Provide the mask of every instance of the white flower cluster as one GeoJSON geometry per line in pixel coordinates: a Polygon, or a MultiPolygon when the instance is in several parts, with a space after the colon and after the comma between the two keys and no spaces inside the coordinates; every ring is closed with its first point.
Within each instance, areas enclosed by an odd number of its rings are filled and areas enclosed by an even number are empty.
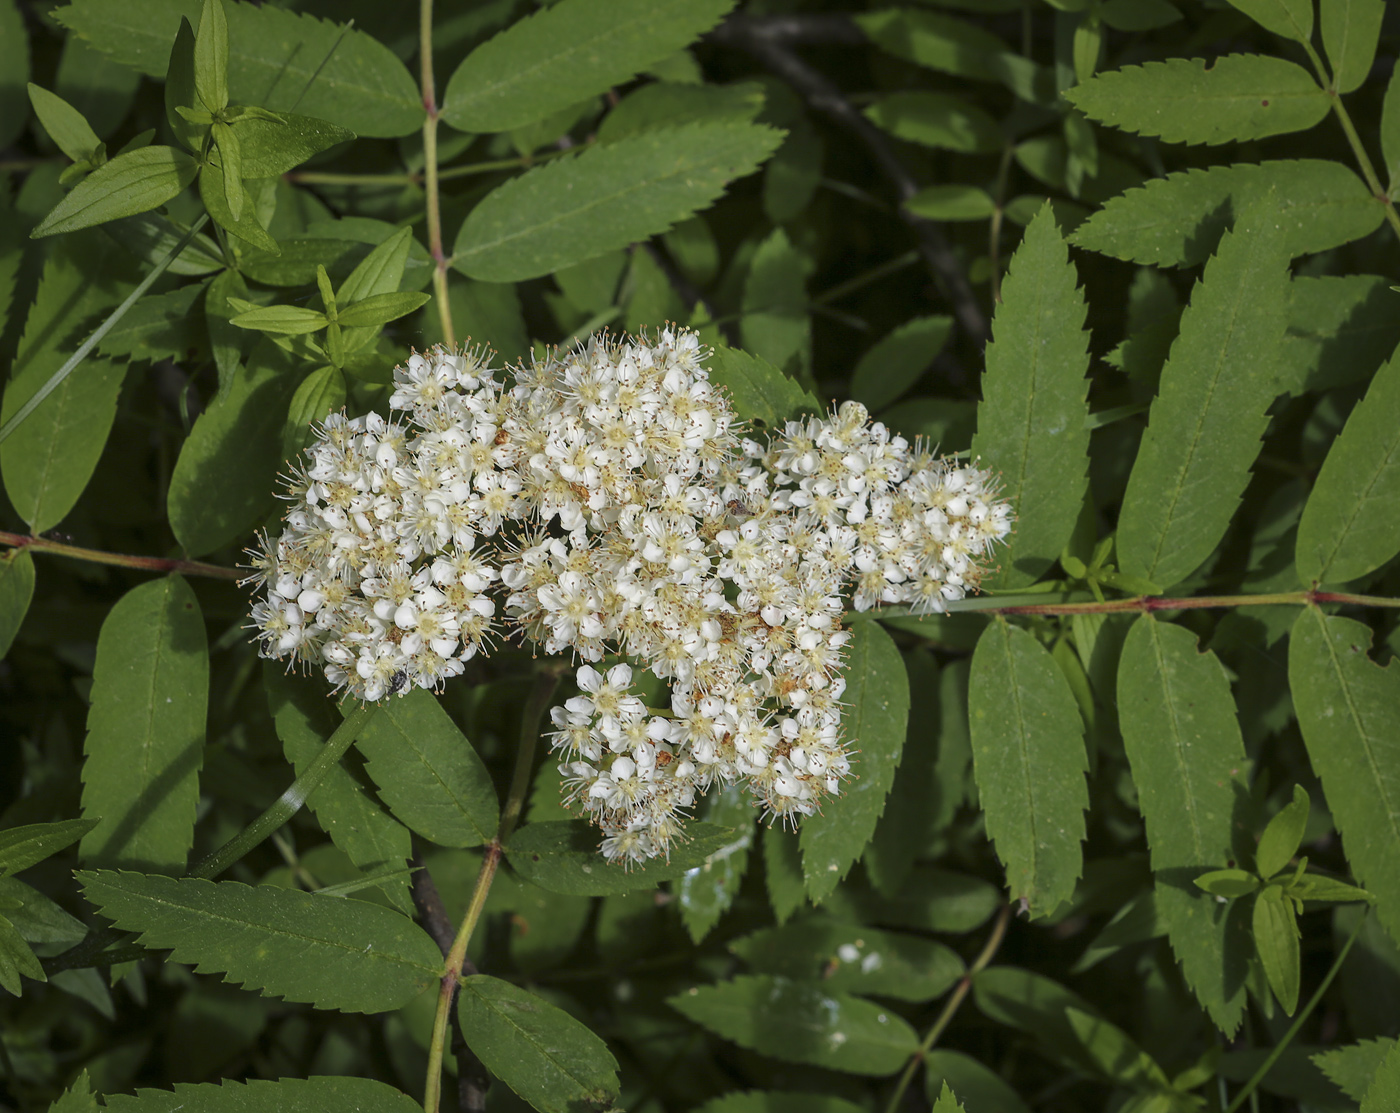
{"type": "Polygon", "coordinates": [[[574,350],[517,368],[509,389],[497,380],[480,352],[456,354],[437,348],[397,369],[390,405],[407,419],[331,417],[291,483],[286,528],[254,561],[264,593],[252,611],[265,655],[298,659],[364,700],[442,683],[503,629],[513,628],[549,653],[570,651],[586,663],[577,671],[579,694],[553,710],[554,740],[570,795],[603,828],[605,856],[630,863],[666,853],[695,797],[714,785],[742,782],[771,816],[812,814],[850,771],[849,744],[841,732],[843,590],[851,586],[858,611],[886,601],[935,611],[977,585],[981,558],[1011,529],[1008,505],[997,500],[989,472],[933,456],[869,420],[865,407],[847,402],[832,416],[793,421],[765,442],[744,438],[728,400],[708,379],[695,334],[666,330],[653,342],[599,336],[574,350]],[[610,653],[628,658],[669,684],[669,707],[648,707],[632,689],[632,666],[592,667],[610,653]]]}

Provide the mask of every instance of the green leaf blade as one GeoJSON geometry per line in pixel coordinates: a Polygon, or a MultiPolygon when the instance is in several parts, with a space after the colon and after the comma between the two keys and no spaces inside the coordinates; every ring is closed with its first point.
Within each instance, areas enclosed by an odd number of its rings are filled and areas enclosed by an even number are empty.
{"type": "Polygon", "coordinates": [[[453,250],[453,266],[467,277],[494,282],[520,282],[663,232],[714,201],[730,181],[753,172],[777,147],[783,133],[760,125],[700,124],[648,132],[535,168],[497,188],[473,209],[459,231],[453,250]]]}
{"type": "Polygon", "coordinates": [[[96,821],[88,818],[47,823],[32,824],[0,831],[0,878],[7,878],[49,857],[75,842],[96,825],[96,821]]]}
{"type": "Polygon", "coordinates": [[[565,0],[518,22],[475,49],[455,71],[445,87],[442,118],[459,130],[469,132],[499,132],[518,128],[631,79],[637,73],[678,50],[715,25],[733,5],[734,0],[565,0]]]}
{"type": "Polygon", "coordinates": [[[7,655],[22,625],[32,600],[35,578],[32,556],[26,549],[13,549],[0,556],[0,660],[7,655]]]}
{"type": "Polygon", "coordinates": [[[1308,129],[1320,122],[1330,109],[1329,97],[1302,67],[1283,59],[1260,55],[1237,54],[1220,57],[1208,66],[1203,60],[1177,58],[1103,73],[1066,91],[1064,96],[1090,118],[1140,135],[1157,136],[1169,142],[1214,145],[1256,139],[1308,129]]]}
{"type": "Polygon", "coordinates": [[[1225,237],[1196,287],[1161,375],[1160,389],[1150,411],[1148,428],[1130,474],[1119,525],[1118,544],[1121,571],[1165,587],[1178,583],[1203,563],[1224,534],[1245,487],[1267,423],[1266,409],[1274,396],[1273,361],[1283,336],[1288,292],[1287,257],[1270,217],[1261,216],[1225,237]]]}
{"type": "Polygon", "coordinates": [[[1386,7],[1384,0],[1321,0],[1320,17],[1323,44],[1333,71],[1333,85],[1339,93],[1349,93],[1360,87],[1370,72],[1375,56],[1386,7]]]}
{"type": "Polygon", "coordinates": [[[1124,643],[1118,674],[1119,723],[1145,823],[1154,875],[1156,907],[1185,978],[1219,1029],[1231,1035],[1242,1020],[1248,959],[1247,944],[1227,908],[1194,886],[1197,876],[1237,858],[1233,837],[1237,815],[1247,791],[1245,751],[1226,674],[1213,653],[1200,653],[1193,633],[1145,614],[1134,623],[1124,643]]]}
{"type": "Polygon", "coordinates": [[[347,1113],[350,1109],[367,1113],[421,1113],[421,1106],[406,1094],[392,1086],[370,1078],[318,1076],[306,1079],[284,1078],[277,1080],[226,1081],[215,1084],[176,1083],[173,1091],[140,1088],[134,1095],[120,1094],[105,1096],[103,1108],[114,1113],[347,1113]]]}
{"type": "Polygon", "coordinates": [[[489,1070],[541,1113],[574,1113],[582,1108],[609,1108],[619,1096],[618,1065],[604,1041],[567,1013],[523,989],[494,977],[478,974],[462,979],[457,1011],[468,1045],[489,1070]]]}
{"type": "Polygon", "coordinates": [[[200,167],[190,155],[171,147],[152,146],[142,148],[117,156],[86,177],[49,212],[30,235],[35,238],[71,232],[151,210],[174,198],[195,180],[200,167]]]}
{"type": "Polygon", "coordinates": [[[1047,914],[1070,895],[1082,870],[1081,846],[1088,795],[1083,773],[1088,768],[1081,715],[1062,670],[1030,633],[999,620],[984,631],[973,654],[969,691],[969,711],[974,769],[988,831],[1006,871],[1012,899],[1026,901],[1033,915],[1047,914]]]}
{"type": "Polygon", "coordinates": [[[198,775],[203,759],[209,679],[208,653],[202,615],[194,593],[182,577],[175,575],[143,584],[127,593],[110,612],[99,635],[84,753],[82,806],[84,818],[100,821],[81,841],[81,859],[86,863],[173,872],[183,871],[191,844],[199,795],[198,775]]]}
{"type": "Polygon", "coordinates": [[[224,973],[225,980],[288,1000],[346,1012],[374,1013],[397,1009],[437,981],[442,969],[441,953],[430,937],[407,918],[383,906],[350,899],[327,898],[291,889],[112,871],[80,872],[84,895],[121,928],[139,933],[142,944],[154,949],[170,949],[174,960],[194,964],[196,971],[224,973]]]}
{"type": "Polygon", "coordinates": [[[804,412],[819,412],[821,407],[817,400],[792,378],[763,358],[736,348],[717,346],[714,350],[708,369],[709,379],[727,392],[737,414],[743,419],[761,422],[770,429],[781,429],[786,421],[804,412]]]}
{"type": "Polygon", "coordinates": [[[1376,913],[1392,936],[1400,935],[1400,862],[1393,850],[1400,842],[1400,669],[1393,664],[1383,670],[1367,657],[1373,632],[1365,625],[1350,619],[1326,616],[1314,606],[1303,609],[1291,631],[1289,649],[1289,681],[1301,731],[1356,879],[1377,898],[1376,913]]]}
{"type": "Polygon", "coordinates": [[[972,452],[1001,473],[1004,496],[1012,502],[1017,522],[1002,560],[1005,570],[994,581],[999,589],[1031,584],[1052,566],[1069,539],[1087,490],[1089,432],[1085,426],[1087,407],[1088,333],[1082,328],[1087,310],[1066,245],[1048,205],[1032,221],[1009,266],[993,323],[993,339],[986,349],[986,364],[972,452]]]}
{"type": "Polygon", "coordinates": [[[767,975],[749,975],[711,986],[698,986],[668,999],[669,1004],[691,1020],[744,1047],[791,1062],[807,1063],[860,1075],[888,1075],[901,1068],[918,1046],[918,1037],[906,1021],[872,1003],[841,993],[828,993],[820,985],[767,975]]]}
{"type": "Polygon", "coordinates": [[[800,829],[804,876],[809,898],[818,903],[833,891],[869,845],[885,805],[903,751],[910,700],[907,672],[894,640],[875,622],[854,623],[846,650],[845,730],[847,739],[861,750],[853,766],[858,778],[847,781],[840,794],[826,800],[820,813],[804,818],[800,829]]]}
{"type": "Polygon", "coordinates": [[[1400,552],[1400,516],[1394,512],[1400,497],[1400,424],[1395,419],[1400,410],[1400,353],[1396,354],[1377,372],[1365,397],[1354,407],[1341,434],[1331,448],[1306,503],[1298,529],[1296,564],[1300,579],[1308,586],[1318,582],[1341,583],[1365,577],[1400,552]]]}

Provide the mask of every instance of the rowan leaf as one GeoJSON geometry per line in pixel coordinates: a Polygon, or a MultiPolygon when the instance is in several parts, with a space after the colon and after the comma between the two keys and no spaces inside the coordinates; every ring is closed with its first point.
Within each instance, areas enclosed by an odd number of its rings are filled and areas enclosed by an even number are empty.
{"type": "Polygon", "coordinates": [[[44,860],[77,841],[98,823],[94,819],[74,819],[65,821],[32,824],[0,830],[0,879],[7,878],[44,860]]]}
{"type": "Polygon", "coordinates": [[[742,419],[761,422],[770,429],[781,429],[787,420],[797,417],[804,412],[820,412],[820,403],[795,380],[763,358],[739,349],[716,344],[708,368],[709,380],[727,391],[735,411],[742,419]]]}
{"type": "Polygon", "coordinates": [[[894,401],[909,390],[925,372],[947,343],[952,333],[953,319],[948,316],[914,317],[898,326],[867,350],[852,373],[849,395],[875,412],[894,401]]]}
{"type": "MultiPolygon", "coordinates": [[[[276,1080],[225,1081],[215,1084],[176,1083],[174,1090],[140,1089],[134,1094],[105,1095],[103,1109],[118,1113],[349,1113],[413,1113],[422,1107],[405,1093],[383,1082],[368,1078],[319,1076],[305,1079],[287,1078],[276,1080]]],[[[51,1113],[69,1113],[55,1108],[51,1113]]]]}
{"type": "Polygon", "coordinates": [[[1229,0],[1232,6],[1243,12],[1264,28],[1278,35],[1302,43],[1310,42],[1314,21],[1313,0],[1229,0]]]}
{"type": "Polygon", "coordinates": [[[1360,87],[1370,72],[1375,56],[1386,7],[1384,0],[1321,0],[1320,17],[1323,44],[1333,72],[1333,85],[1339,93],[1349,93],[1360,87]]]}

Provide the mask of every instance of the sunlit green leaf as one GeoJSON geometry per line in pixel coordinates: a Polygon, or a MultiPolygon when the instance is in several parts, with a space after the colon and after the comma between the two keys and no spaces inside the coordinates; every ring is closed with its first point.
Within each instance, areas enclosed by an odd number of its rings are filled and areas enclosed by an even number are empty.
{"type": "Polygon", "coordinates": [[[1267,880],[1286,867],[1296,853],[1306,828],[1310,806],[1308,794],[1301,786],[1295,785],[1293,789],[1292,800],[1272,818],[1262,834],[1256,852],[1256,864],[1259,875],[1267,880]]]}
{"type": "Polygon", "coordinates": [[[51,210],[31,234],[35,238],[74,231],[154,209],[172,199],[194,181],[200,167],[190,155],[171,147],[149,146],[117,156],[85,178],[51,210]]]}
{"type": "Polygon", "coordinates": [[[82,114],[65,100],[46,89],[31,83],[28,87],[28,95],[36,115],[50,137],[63,153],[76,162],[89,158],[100,144],[100,140],[82,114]]]}
{"type": "Polygon", "coordinates": [[[1299,936],[1293,907],[1277,886],[1269,886],[1259,892],[1254,899],[1252,929],[1256,948],[1270,986],[1286,1014],[1291,1016],[1297,1007],[1301,976],[1299,936]]]}
{"type": "Polygon", "coordinates": [[[1386,7],[1384,0],[1321,0],[1320,20],[1323,44],[1333,71],[1333,83],[1339,93],[1352,92],[1364,82],[1372,67],[1386,7]]]}
{"type": "Polygon", "coordinates": [[[765,360],[740,349],[717,345],[711,357],[708,369],[710,380],[726,391],[737,414],[743,419],[761,422],[769,428],[782,428],[785,422],[803,412],[820,412],[820,404],[792,378],[765,360]]]}

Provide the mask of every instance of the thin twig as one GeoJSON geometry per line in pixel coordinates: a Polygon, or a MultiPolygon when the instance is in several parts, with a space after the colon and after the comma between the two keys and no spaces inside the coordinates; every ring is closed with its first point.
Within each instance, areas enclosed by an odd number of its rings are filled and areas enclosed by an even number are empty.
{"type": "Polygon", "coordinates": [[[178,572],[183,574],[237,581],[247,574],[236,568],[195,561],[121,554],[85,548],[36,536],[0,531],[0,545],[63,556],[90,562],[160,573],[178,572]]]}
{"type": "Polygon", "coordinates": [[[919,251],[965,334],[980,347],[989,338],[986,318],[940,225],[909,211],[905,204],[920,188],[889,146],[883,134],[861,114],[833,82],[804,62],[787,47],[789,42],[864,42],[864,38],[852,24],[849,32],[838,29],[839,17],[818,21],[805,17],[798,22],[786,17],[759,20],[735,15],[707,35],[708,41],[744,50],[793,87],[816,110],[828,116],[861,140],[899,196],[899,215],[915,233],[919,251]]]}
{"type": "Polygon", "coordinates": [[[434,262],[433,283],[443,340],[449,346],[456,345],[447,281],[447,261],[443,245],[439,189],[439,172],[437,160],[437,130],[440,113],[435,91],[432,51],[433,0],[420,0],[420,53],[422,101],[425,112],[423,136],[425,202],[429,252],[434,262]]]}

